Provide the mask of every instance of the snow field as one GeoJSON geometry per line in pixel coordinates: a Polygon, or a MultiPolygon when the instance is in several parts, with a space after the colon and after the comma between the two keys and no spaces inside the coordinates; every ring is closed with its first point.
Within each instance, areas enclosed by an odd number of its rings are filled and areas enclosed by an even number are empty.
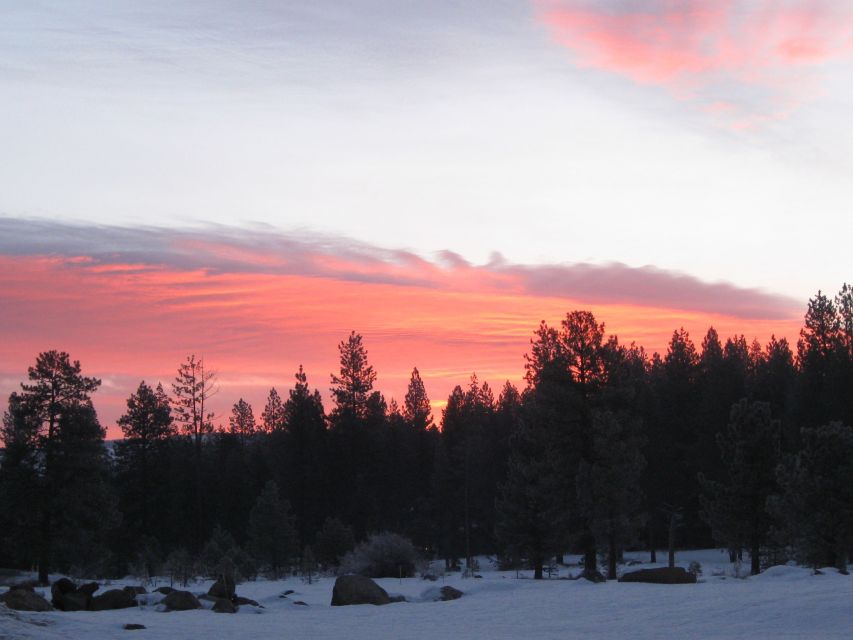
{"type": "MultiPolygon", "coordinates": [[[[265,609],[244,606],[236,615],[216,614],[208,610],[162,613],[152,604],[133,609],[99,612],[52,612],[44,614],[0,611],[0,639],[95,639],[130,638],[188,640],[229,638],[321,640],[343,638],[354,640],[466,638],[514,639],[633,638],[770,638],[847,639],[853,637],[853,578],[827,568],[821,576],[801,567],[775,567],[760,576],[737,580],[726,555],[714,550],[679,553],[678,560],[683,567],[695,559],[704,566],[701,581],[696,585],[594,584],[585,581],[516,579],[516,573],[488,570],[484,559],[480,579],[464,579],[452,573],[434,583],[417,578],[377,580],[391,594],[401,594],[414,601],[378,607],[370,606],[330,607],[334,578],[322,578],[310,586],[297,577],[276,581],[259,580],[238,585],[238,594],[257,600],[265,609]],[[424,592],[443,583],[455,586],[466,594],[459,600],[447,602],[417,602],[424,592]],[[125,623],[143,623],[147,629],[130,633],[122,628],[125,623]],[[285,599],[278,596],[287,588],[295,591],[285,599]],[[293,604],[297,600],[305,601],[308,607],[293,604]]],[[[188,590],[202,594],[212,584],[208,581],[192,584],[188,590]]],[[[102,590],[138,583],[129,579],[102,586],[102,590]]],[[[648,560],[648,554],[626,554],[626,558],[648,560]]],[[[579,572],[579,567],[561,568],[560,575],[579,572]]],[[[625,570],[657,566],[646,563],[625,570]]]]}

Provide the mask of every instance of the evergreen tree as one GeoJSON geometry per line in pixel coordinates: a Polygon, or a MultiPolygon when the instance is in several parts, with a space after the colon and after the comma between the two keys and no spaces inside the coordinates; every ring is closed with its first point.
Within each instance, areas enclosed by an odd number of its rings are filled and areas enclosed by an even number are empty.
{"type": "Polygon", "coordinates": [[[247,439],[252,437],[256,431],[257,427],[251,405],[241,398],[233,405],[231,415],[229,418],[229,429],[230,433],[237,436],[243,445],[247,439]]]}
{"type": "MultiPolygon", "coordinates": [[[[66,352],[48,351],[39,354],[33,367],[28,368],[28,382],[21,384],[21,392],[11,394],[4,419],[3,440],[8,452],[4,459],[2,475],[19,482],[18,486],[31,501],[25,507],[27,515],[14,518],[8,538],[29,538],[26,548],[30,549],[38,562],[40,582],[46,583],[50,569],[57,564],[67,567],[72,558],[82,562],[91,560],[73,548],[75,542],[87,537],[93,549],[100,544],[104,529],[115,525],[115,504],[105,482],[106,460],[103,444],[104,432],[98,423],[90,396],[100,385],[100,380],[83,376],[79,361],[72,361],[66,352]],[[74,535],[67,535],[69,528],[74,535]]],[[[21,496],[14,496],[11,506],[16,507],[21,496]]],[[[11,497],[8,489],[3,492],[5,500],[11,497]]]]}
{"type": "Polygon", "coordinates": [[[559,483],[560,474],[556,466],[561,463],[554,454],[550,436],[541,422],[519,419],[512,433],[507,476],[496,502],[497,520],[496,534],[506,555],[514,559],[527,559],[533,567],[535,579],[543,579],[543,565],[548,557],[558,551],[563,540],[561,526],[565,523],[564,504],[560,498],[559,483]]]}
{"type": "Polygon", "coordinates": [[[334,568],[339,567],[344,556],[355,547],[355,542],[351,528],[335,517],[327,517],[321,529],[317,532],[315,544],[313,550],[318,561],[324,568],[334,568]]]}
{"type": "Polygon", "coordinates": [[[774,512],[784,523],[788,540],[794,547],[800,560],[815,567],[834,566],[846,573],[850,549],[853,548],[853,428],[837,422],[817,428],[805,428],[802,433],[802,449],[794,456],[790,456],[779,468],[777,476],[782,491],[780,496],[771,502],[774,512]]]}
{"type": "Polygon", "coordinates": [[[353,331],[347,340],[339,343],[340,361],[340,370],[339,375],[331,374],[332,394],[335,404],[333,414],[348,415],[357,419],[366,417],[368,412],[368,402],[377,376],[372,366],[368,364],[367,352],[362,342],[362,336],[353,331]]]}
{"type": "Polygon", "coordinates": [[[296,533],[290,514],[289,504],[281,499],[277,483],[269,481],[258,498],[250,514],[248,528],[249,548],[257,561],[270,568],[274,578],[278,579],[298,552],[296,533]]]}
{"type": "Polygon", "coordinates": [[[715,540],[734,552],[743,548],[749,549],[751,557],[751,571],[753,575],[760,573],[760,550],[767,543],[773,521],[766,507],[769,497],[777,492],[776,470],[780,460],[781,429],[779,421],[771,419],[770,404],[762,402],[750,402],[744,399],[732,406],[727,430],[717,434],[717,441],[725,471],[725,477],[719,482],[700,475],[700,483],[703,487],[703,516],[710,526],[715,540]]]}
{"type": "Polygon", "coordinates": [[[323,403],[318,390],[310,390],[306,375],[301,364],[295,376],[296,383],[282,409],[282,418],[285,429],[283,465],[281,475],[292,505],[294,506],[300,546],[308,544],[313,533],[320,525],[327,508],[326,491],[326,480],[323,467],[326,454],[326,430],[323,403]]]}
{"type": "Polygon", "coordinates": [[[184,363],[179,364],[178,372],[172,385],[173,393],[173,419],[181,427],[185,434],[191,437],[199,450],[204,436],[212,432],[214,415],[209,409],[209,399],[218,392],[215,372],[206,368],[203,358],[196,359],[195,355],[189,355],[184,363]]]}
{"type": "Polygon", "coordinates": [[[168,439],[175,434],[170,404],[161,384],[154,388],[141,381],[135,393],[128,398],[126,413],[117,420],[125,438],[115,445],[116,466],[120,504],[123,516],[122,525],[127,545],[134,548],[141,547],[144,538],[155,535],[155,523],[162,526],[157,517],[158,506],[167,499],[160,487],[159,479],[168,475],[168,439]]]}
{"type": "Polygon", "coordinates": [[[205,368],[204,360],[193,355],[187,357],[185,362],[179,365],[176,377],[172,385],[173,393],[173,420],[193,442],[193,463],[195,495],[192,500],[194,516],[194,543],[197,549],[200,545],[205,527],[205,513],[203,483],[203,449],[204,436],[213,432],[214,413],[209,410],[209,401],[218,391],[215,372],[205,368]]]}
{"type": "Polygon", "coordinates": [[[579,463],[576,482],[579,507],[597,541],[607,552],[609,579],[616,579],[616,565],[623,546],[638,527],[638,515],[642,499],[642,493],[639,481],[646,464],[642,451],[642,444],[637,422],[629,419],[619,419],[613,412],[597,410],[593,413],[592,429],[593,453],[591,462],[583,459],[579,463]]]}
{"type": "Polygon", "coordinates": [[[275,388],[271,388],[269,392],[265,408],[262,414],[262,419],[264,427],[267,433],[283,430],[285,426],[285,420],[283,408],[283,403],[280,396],[275,388]]]}
{"type": "Polygon", "coordinates": [[[424,431],[432,427],[433,423],[432,412],[428,396],[423,382],[416,366],[412,371],[405,398],[402,413],[403,418],[417,431],[424,431]]]}

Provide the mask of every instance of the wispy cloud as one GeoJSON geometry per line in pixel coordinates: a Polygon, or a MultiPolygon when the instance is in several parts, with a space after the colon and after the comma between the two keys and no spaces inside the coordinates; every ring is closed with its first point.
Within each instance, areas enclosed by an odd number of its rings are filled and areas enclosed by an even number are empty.
{"type": "Polygon", "coordinates": [[[470,291],[536,296],[551,296],[609,304],[627,304],[669,308],[755,319],[787,319],[799,310],[799,302],[788,297],[724,283],[708,283],[688,275],[651,266],[632,267],[619,263],[590,263],[525,265],[509,263],[497,255],[487,264],[473,265],[454,252],[439,252],[432,261],[409,250],[387,249],[338,237],[309,234],[285,234],[264,226],[252,229],[212,226],[194,229],[136,228],[66,224],[24,219],[0,218],[0,254],[11,256],[48,256],[64,262],[67,267],[97,273],[131,274],[160,269],[203,272],[214,275],[247,274],[309,276],[335,280],[465,292],[470,291]]]}
{"type": "Polygon", "coordinates": [[[0,396],[10,392],[40,350],[62,348],[81,360],[88,373],[115,381],[98,392],[98,407],[106,424],[112,425],[139,379],[168,383],[178,362],[189,353],[204,355],[221,376],[223,389],[215,409],[224,415],[237,396],[261,405],[269,386],[287,387],[298,364],[304,364],[313,385],[327,391],[329,373],[337,368],[337,343],[353,329],[362,333],[380,376],[380,388],[389,396],[402,397],[412,366],[418,366],[435,401],[443,400],[455,384],[464,383],[472,371],[498,385],[505,379],[520,381],[530,337],[541,319],[556,324],[569,309],[591,308],[611,331],[654,350],[663,349],[673,328],[684,326],[698,335],[712,324],[724,335],[742,333],[764,340],[772,333],[793,336],[799,324],[801,304],[784,297],[727,284],[704,283],[692,277],[650,267],[634,268],[619,264],[517,265],[495,256],[488,264],[473,264],[450,252],[428,259],[409,251],[384,249],[342,238],[304,234],[283,234],[270,228],[241,229],[218,227],[179,230],[62,224],[0,217],[0,396]]]}
{"type": "Polygon", "coordinates": [[[853,5],[843,0],[611,0],[534,0],[538,17],[549,28],[557,42],[571,51],[579,65],[618,74],[638,83],[661,86],[677,99],[696,105],[735,128],[751,128],[767,120],[783,118],[795,108],[820,92],[820,67],[826,63],[853,54],[853,5]]]}

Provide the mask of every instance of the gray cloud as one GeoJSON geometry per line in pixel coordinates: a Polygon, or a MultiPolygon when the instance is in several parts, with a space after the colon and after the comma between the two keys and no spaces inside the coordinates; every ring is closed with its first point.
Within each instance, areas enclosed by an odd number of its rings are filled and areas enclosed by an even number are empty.
{"type": "Polygon", "coordinates": [[[206,270],[212,273],[276,274],[334,278],[339,280],[429,288],[511,292],[529,295],[563,297],[582,303],[633,304],[757,319],[796,318],[801,312],[802,303],[789,297],[721,282],[709,283],[689,275],[649,266],[633,267],[620,263],[595,264],[591,263],[526,265],[509,263],[497,254],[485,265],[474,265],[455,253],[443,251],[430,260],[408,250],[386,249],[344,238],[306,232],[284,233],[274,228],[260,225],[244,228],[211,225],[197,228],[128,227],[50,222],[44,220],[0,217],[0,253],[9,256],[48,256],[68,259],[67,268],[86,268],[95,265],[127,265],[128,269],[159,268],[182,270],[206,270]]]}

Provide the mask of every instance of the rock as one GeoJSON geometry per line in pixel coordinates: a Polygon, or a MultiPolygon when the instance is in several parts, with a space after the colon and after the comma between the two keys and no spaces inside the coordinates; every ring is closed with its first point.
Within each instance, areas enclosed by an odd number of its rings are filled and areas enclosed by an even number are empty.
{"type": "Polygon", "coordinates": [[[188,591],[183,591],[173,590],[164,597],[163,603],[168,611],[181,611],[198,609],[202,607],[195,595],[188,591]]]}
{"type": "Polygon", "coordinates": [[[282,594],[283,597],[286,597],[296,592],[293,591],[295,590],[289,589],[285,591],[282,594]]]}
{"type": "Polygon", "coordinates": [[[406,602],[406,600],[405,596],[401,595],[389,595],[389,599],[390,603],[393,603],[406,602]]]}
{"type": "Polygon", "coordinates": [[[34,588],[39,584],[35,581],[28,581],[21,583],[10,585],[9,590],[23,590],[31,592],[34,592],[34,588]]]}
{"type": "Polygon", "coordinates": [[[171,587],[167,586],[162,586],[155,589],[155,592],[167,595],[173,591],[175,590],[171,587]]]}
{"type": "Polygon", "coordinates": [[[56,607],[61,610],[66,611],[80,611],[89,610],[92,598],[87,593],[75,592],[66,593],[60,597],[61,606],[56,607]]]}
{"type": "Polygon", "coordinates": [[[233,601],[237,606],[248,605],[258,607],[262,607],[258,602],[251,599],[239,596],[236,596],[233,601]]]}
{"type": "Polygon", "coordinates": [[[137,595],[146,594],[147,590],[142,586],[126,586],[122,589],[135,597],[137,595]]]}
{"type": "Polygon", "coordinates": [[[37,611],[35,612],[49,611],[53,609],[51,605],[45,598],[31,590],[23,588],[14,588],[5,593],[0,596],[0,602],[4,603],[8,608],[20,611],[37,611]]]}
{"type": "Polygon", "coordinates": [[[422,580],[427,580],[433,582],[437,581],[437,579],[438,579],[436,575],[427,573],[422,576],[422,580]]]}
{"type": "Polygon", "coordinates": [[[440,590],[440,601],[447,601],[459,599],[463,596],[463,592],[451,586],[443,586],[440,590]]]}
{"type": "Polygon", "coordinates": [[[683,568],[679,567],[665,567],[661,568],[644,569],[624,574],[619,580],[619,582],[635,582],[661,584],[689,584],[696,583],[697,579],[696,576],[690,573],[683,568]]]}
{"type": "Polygon", "coordinates": [[[62,599],[65,594],[76,592],[76,587],[70,579],[66,578],[62,578],[54,582],[51,588],[51,594],[53,606],[62,610],[62,599]]]}
{"type": "Polygon", "coordinates": [[[309,606],[308,604],[303,601],[299,600],[300,601],[296,601],[292,604],[296,605],[303,606],[309,606]]]}
{"type": "Polygon", "coordinates": [[[212,608],[212,611],[219,613],[236,613],[237,607],[232,603],[230,599],[224,598],[217,598],[217,599],[212,608]]]}
{"type": "Polygon", "coordinates": [[[85,594],[90,597],[99,589],[99,585],[95,582],[90,582],[77,587],[76,592],[85,594]]]}
{"type": "Polygon", "coordinates": [[[333,590],[331,605],[336,606],[357,605],[362,604],[383,605],[391,603],[387,592],[371,579],[360,575],[345,575],[337,578],[333,590]]]}
{"type": "Polygon", "coordinates": [[[134,623],[128,623],[123,626],[124,631],[125,630],[139,630],[146,629],[145,625],[134,623]]]}
{"type": "Polygon", "coordinates": [[[135,593],[130,592],[125,589],[112,589],[92,598],[91,609],[95,611],[114,610],[134,607],[136,604],[135,593]]]}
{"type": "Polygon", "coordinates": [[[235,595],[235,583],[233,578],[222,576],[209,588],[208,594],[217,598],[223,598],[231,600],[235,595]]]}

